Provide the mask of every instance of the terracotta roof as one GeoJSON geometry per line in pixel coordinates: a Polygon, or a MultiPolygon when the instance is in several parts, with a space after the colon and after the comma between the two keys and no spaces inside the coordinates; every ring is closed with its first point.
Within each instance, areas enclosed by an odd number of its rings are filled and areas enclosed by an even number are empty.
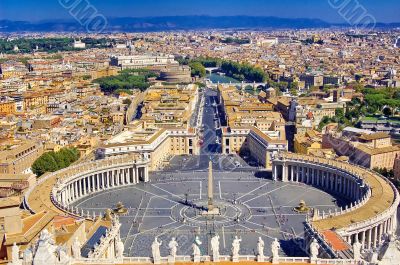
{"type": "Polygon", "coordinates": [[[363,135],[359,137],[359,139],[368,140],[368,141],[373,140],[388,138],[390,138],[390,135],[386,133],[382,132],[377,132],[379,133],[367,134],[363,134],[363,135]]]}
{"type": "Polygon", "coordinates": [[[357,147],[356,148],[365,153],[371,155],[375,155],[392,152],[400,151],[400,146],[391,146],[379,148],[372,148],[363,144],[359,144],[355,146],[357,147]]]}
{"type": "Polygon", "coordinates": [[[323,232],[322,233],[322,234],[325,240],[329,243],[333,250],[338,251],[342,251],[347,250],[349,249],[349,245],[344,242],[342,238],[336,233],[334,231],[328,230],[323,232]]]}
{"type": "Polygon", "coordinates": [[[67,216],[63,216],[60,215],[56,216],[55,215],[53,222],[56,229],[63,227],[61,226],[71,225],[75,224],[77,220],[76,219],[76,218],[71,217],[67,216]]]}
{"type": "Polygon", "coordinates": [[[28,243],[36,236],[52,221],[55,216],[53,212],[47,212],[43,211],[41,212],[27,217],[22,220],[23,224],[23,228],[21,233],[7,234],[5,245],[12,245],[14,242],[19,243],[28,243]]]}
{"type": "Polygon", "coordinates": [[[19,197],[6,197],[8,198],[4,198],[0,199],[0,208],[13,207],[18,207],[21,203],[21,201],[19,197]]]}

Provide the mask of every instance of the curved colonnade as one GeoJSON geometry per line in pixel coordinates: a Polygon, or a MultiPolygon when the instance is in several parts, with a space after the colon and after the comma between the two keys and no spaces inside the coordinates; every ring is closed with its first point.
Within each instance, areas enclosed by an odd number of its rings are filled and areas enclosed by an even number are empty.
{"type": "Polygon", "coordinates": [[[35,186],[28,190],[24,198],[24,206],[32,212],[38,212],[44,209],[51,210],[58,212],[67,212],[72,215],[79,216],[91,219],[96,217],[83,212],[76,208],[71,207],[70,204],[95,193],[127,185],[133,185],[142,182],[149,182],[148,166],[149,160],[130,156],[121,156],[117,157],[79,164],[70,167],[47,175],[42,177],[35,186]]]}
{"type": "Polygon", "coordinates": [[[307,221],[307,225],[322,238],[324,238],[323,234],[327,231],[331,231],[337,234],[347,243],[351,245],[357,241],[361,243],[364,249],[373,249],[380,245],[383,241],[383,235],[395,233],[397,225],[397,208],[400,200],[398,191],[390,181],[370,170],[346,163],[338,162],[331,160],[303,155],[288,153],[282,153],[273,158],[273,179],[285,182],[299,182],[310,185],[334,195],[343,198],[351,203],[339,211],[325,213],[321,213],[314,211],[313,217],[307,221]]]}

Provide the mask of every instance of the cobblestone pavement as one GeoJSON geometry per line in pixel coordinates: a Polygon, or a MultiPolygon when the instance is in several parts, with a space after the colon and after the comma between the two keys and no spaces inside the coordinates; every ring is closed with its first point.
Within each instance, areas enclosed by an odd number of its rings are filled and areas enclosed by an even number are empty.
{"type": "Polygon", "coordinates": [[[209,253],[209,240],[217,232],[221,237],[221,254],[230,254],[232,239],[237,234],[243,239],[240,254],[255,254],[258,237],[262,237],[265,242],[265,254],[270,255],[270,243],[275,238],[279,238],[284,253],[289,256],[303,255],[296,245],[302,242],[304,214],[298,214],[293,211],[293,207],[297,206],[300,200],[304,200],[310,206],[327,211],[342,206],[341,202],[325,192],[303,184],[274,182],[266,178],[259,178],[260,172],[214,172],[214,199],[221,211],[221,216],[209,217],[201,216],[201,207],[207,204],[207,170],[202,171],[174,172],[164,172],[152,173],[150,177],[151,182],[111,190],[93,195],[77,202],[74,206],[99,214],[121,202],[129,209],[128,214],[119,218],[122,224],[121,235],[125,245],[125,256],[151,256],[151,243],[157,235],[163,242],[161,249],[162,255],[168,255],[168,243],[172,237],[176,237],[180,246],[178,255],[191,255],[191,245],[195,236],[199,234],[203,243],[202,250],[204,254],[209,253]]]}

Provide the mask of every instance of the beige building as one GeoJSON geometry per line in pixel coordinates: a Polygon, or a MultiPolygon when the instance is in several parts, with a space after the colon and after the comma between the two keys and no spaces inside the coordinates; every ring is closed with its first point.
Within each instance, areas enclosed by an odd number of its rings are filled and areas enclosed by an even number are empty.
{"type": "Polygon", "coordinates": [[[393,169],[396,156],[400,153],[400,146],[396,145],[392,145],[390,136],[385,133],[372,133],[368,134],[364,133],[357,133],[349,134],[347,131],[345,134],[331,131],[323,135],[323,148],[333,148],[339,156],[348,156],[350,162],[372,169],[377,168],[393,169]]]}
{"type": "Polygon", "coordinates": [[[15,174],[26,173],[31,172],[30,168],[35,160],[43,153],[44,148],[42,144],[33,141],[25,140],[7,140],[7,141],[0,143],[0,174],[15,174]]]}
{"type": "Polygon", "coordinates": [[[116,156],[130,154],[142,154],[150,159],[149,169],[154,170],[159,169],[166,165],[171,157],[175,155],[195,155],[199,154],[199,140],[195,130],[190,128],[145,128],[143,122],[138,122],[135,127],[123,132],[107,141],[98,149],[96,154],[98,158],[116,156]]]}
{"type": "Polygon", "coordinates": [[[0,199],[0,233],[14,233],[20,231],[22,228],[21,215],[21,211],[19,207],[21,203],[21,199],[18,197],[7,197],[9,198],[4,198],[0,199]]]}
{"type": "Polygon", "coordinates": [[[318,150],[322,148],[322,135],[317,131],[313,130],[309,130],[302,134],[296,134],[294,140],[294,149],[295,153],[305,154],[306,155],[310,154],[310,152],[314,150],[318,150]]]}
{"type": "Polygon", "coordinates": [[[380,168],[393,169],[396,156],[400,153],[400,146],[390,146],[378,148],[372,148],[362,144],[358,144],[354,149],[354,153],[350,155],[350,161],[353,161],[362,166],[372,169],[376,168],[380,168]]]}
{"type": "Polygon", "coordinates": [[[289,120],[295,122],[300,125],[304,123],[306,120],[310,120],[314,126],[317,126],[324,117],[333,118],[336,114],[336,109],[345,109],[346,102],[326,102],[326,101],[314,98],[307,98],[299,98],[295,100],[291,101],[290,105],[289,116],[289,120]]]}
{"type": "Polygon", "coordinates": [[[21,197],[27,189],[35,185],[36,183],[36,175],[32,174],[0,174],[0,198],[4,198],[14,196],[19,196],[21,197]]]}
{"type": "Polygon", "coordinates": [[[227,127],[222,127],[222,152],[225,154],[232,154],[249,155],[262,166],[271,170],[271,160],[273,154],[283,150],[287,150],[287,145],[285,129],[285,120],[281,113],[274,111],[274,104],[266,101],[272,96],[264,92],[257,96],[241,91],[234,87],[220,85],[217,89],[219,100],[223,106],[227,127]]]}
{"type": "Polygon", "coordinates": [[[193,113],[196,103],[198,100],[198,85],[190,84],[181,86],[172,85],[154,86],[148,89],[144,97],[141,121],[145,122],[146,127],[186,127],[190,125],[188,123],[193,113]]]}
{"type": "Polygon", "coordinates": [[[127,55],[125,56],[121,55],[111,56],[110,61],[110,65],[119,67],[122,69],[129,69],[150,68],[159,68],[170,65],[179,65],[179,63],[175,60],[173,55],[164,55],[160,54],[158,55],[149,54],[145,55],[127,55]]]}
{"type": "Polygon", "coordinates": [[[169,161],[172,156],[179,155],[195,155],[199,154],[200,146],[199,138],[196,129],[192,128],[190,123],[198,98],[198,86],[193,84],[178,86],[180,85],[163,85],[157,84],[150,88],[144,93],[143,100],[142,117],[137,121],[130,123],[124,131],[103,143],[96,151],[97,158],[109,157],[130,154],[135,154],[142,155],[150,160],[149,169],[154,170],[164,167],[169,161]]]}
{"type": "Polygon", "coordinates": [[[272,156],[280,151],[287,151],[287,147],[288,145],[286,140],[281,140],[276,135],[271,137],[256,127],[252,126],[253,127],[241,127],[237,128],[233,127],[226,127],[222,128],[222,154],[232,154],[249,155],[262,166],[268,169],[272,169],[272,156]]]}

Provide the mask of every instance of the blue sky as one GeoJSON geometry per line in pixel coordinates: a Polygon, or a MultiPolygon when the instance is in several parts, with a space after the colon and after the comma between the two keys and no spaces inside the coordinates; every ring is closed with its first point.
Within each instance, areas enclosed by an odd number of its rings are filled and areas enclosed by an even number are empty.
{"type": "MultiPolygon", "coordinates": [[[[329,5],[329,1],[346,1],[344,0],[198,0],[194,1],[190,0],[90,0],[0,0],[0,19],[23,20],[34,21],[46,19],[56,19],[54,18],[66,19],[70,18],[68,11],[61,6],[59,1],[87,1],[95,7],[102,14],[108,17],[129,17],[152,16],[195,15],[210,15],[214,16],[223,15],[245,15],[272,16],[292,18],[319,18],[329,22],[344,22],[337,11],[329,5]]],[[[347,0],[362,4],[370,14],[374,16],[378,22],[400,22],[400,0],[347,0]]]]}

